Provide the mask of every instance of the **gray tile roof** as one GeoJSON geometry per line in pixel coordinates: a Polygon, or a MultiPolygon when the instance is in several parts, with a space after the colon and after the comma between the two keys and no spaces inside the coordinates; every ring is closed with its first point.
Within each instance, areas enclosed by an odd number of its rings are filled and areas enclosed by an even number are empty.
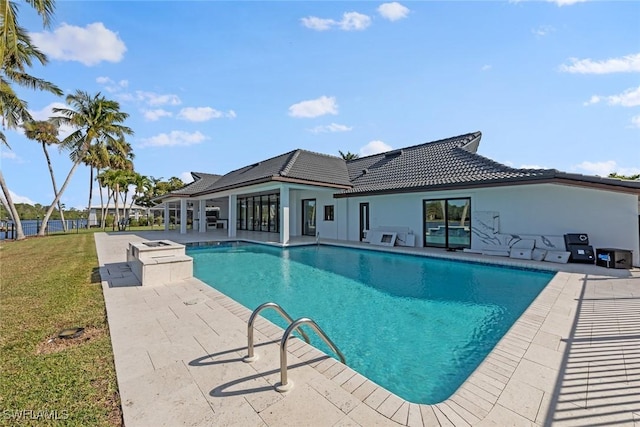
{"type": "Polygon", "coordinates": [[[191,174],[194,179],[194,181],[186,185],[180,189],[175,191],[170,194],[174,195],[192,195],[200,192],[212,185],[221,178],[221,175],[204,173],[196,172],[191,172],[191,174]]]}
{"type": "Polygon", "coordinates": [[[192,173],[196,181],[175,192],[171,196],[197,196],[272,181],[288,181],[336,188],[335,197],[347,197],[368,194],[407,192],[499,185],[508,185],[541,182],[563,182],[567,184],[580,185],[640,193],[640,181],[627,181],[566,173],[553,169],[520,169],[501,164],[476,153],[482,135],[479,131],[347,161],[339,157],[297,149],[230,172],[223,176],[203,173],[192,173]]]}
{"type": "MultiPolygon", "coordinates": [[[[427,190],[510,184],[544,180],[565,179],[609,185],[619,184],[610,179],[585,176],[560,172],[554,169],[521,169],[509,167],[475,153],[481,137],[481,132],[476,132],[352,160],[346,163],[353,187],[336,195],[342,197],[364,194],[427,190]]],[[[637,188],[635,184],[631,184],[631,188],[637,188]]]]}
{"type": "Polygon", "coordinates": [[[283,181],[291,180],[324,186],[341,187],[351,186],[349,179],[346,164],[342,158],[298,149],[248,166],[247,166],[228,173],[212,184],[200,191],[200,193],[207,193],[240,187],[256,183],[278,180],[283,181]]]}

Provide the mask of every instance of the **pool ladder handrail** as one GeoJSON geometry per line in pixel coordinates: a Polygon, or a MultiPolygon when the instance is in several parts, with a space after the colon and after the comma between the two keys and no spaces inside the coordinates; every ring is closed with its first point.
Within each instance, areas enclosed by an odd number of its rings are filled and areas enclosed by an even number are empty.
{"type": "MultiPolygon", "coordinates": [[[[243,358],[243,361],[250,363],[258,359],[258,356],[254,352],[254,323],[259,313],[265,309],[270,308],[275,310],[286,320],[291,324],[294,320],[281,306],[274,302],[267,302],[257,307],[252,313],[249,319],[247,328],[248,346],[248,355],[243,358]]],[[[307,343],[310,343],[308,335],[300,328],[299,332],[307,343]]]]}
{"type": "Polygon", "coordinates": [[[251,363],[257,360],[258,356],[254,352],[254,324],[257,317],[260,312],[267,308],[273,308],[284,318],[290,323],[284,333],[280,343],[281,380],[279,384],[276,384],[275,389],[280,392],[284,392],[288,391],[293,387],[293,383],[288,381],[287,372],[287,353],[286,349],[290,338],[294,331],[298,331],[307,343],[310,343],[309,337],[301,328],[302,325],[306,324],[312,327],[318,335],[332,350],[339,358],[341,362],[346,365],[346,360],[343,354],[323,330],[319,327],[315,321],[309,318],[300,318],[294,321],[291,317],[281,306],[274,302],[268,302],[260,305],[253,311],[249,319],[247,328],[248,344],[248,355],[243,358],[244,362],[251,363]]]}
{"type": "Polygon", "coordinates": [[[287,345],[293,331],[297,330],[301,331],[300,327],[305,324],[311,326],[322,340],[333,350],[335,354],[339,356],[341,363],[346,364],[346,359],[342,353],[328,336],[317,324],[314,320],[302,317],[291,323],[284,333],[280,346],[280,366],[281,379],[280,383],[275,385],[275,389],[280,392],[288,392],[293,386],[293,382],[288,382],[287,369],[287,345]]]}

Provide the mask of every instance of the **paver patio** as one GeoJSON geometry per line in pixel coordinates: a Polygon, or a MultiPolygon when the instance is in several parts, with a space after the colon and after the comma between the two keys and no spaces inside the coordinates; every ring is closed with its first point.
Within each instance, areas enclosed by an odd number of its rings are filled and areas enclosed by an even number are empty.
{"type": "MultiPolygon", "coordinates": [[[[279,343],[283,330],[262,318],[256,323],[255,342],[259,359],[250,365],[241,359],[247,354],[247,322],[251,311],[195,278],[165,285],[141,286],[126,264],[126,248],[129,242],[164,239],[179,242],[220,239],[220,235],[181,235],[176,232],[125,233],[96,233],[95,237],[124,417],[126,426],[228,425],[233,426],[368,426],[381,425],[442,426],[495,425],[640,426],[640,270],[613,270],[587,265],[544,265],[532,261],[523,264],[561,270],[478,368],[451,398],[436,405],[419,405],[404,401],[342,364],[296,338],[289,343],[289,378],[295,386],[285,395],[273,389],[280,380],[279,343]]],[[[493,259],[476,255],[415,249],[428,255],[510,263],[508,259],[493,259]]]]}

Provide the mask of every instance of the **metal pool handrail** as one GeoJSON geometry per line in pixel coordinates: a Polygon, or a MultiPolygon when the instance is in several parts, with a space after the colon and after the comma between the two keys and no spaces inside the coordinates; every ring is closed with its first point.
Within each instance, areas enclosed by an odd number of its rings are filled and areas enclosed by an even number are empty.
{"type": "MultiPolygon", "coordinates": [[[[259,313],[266,308],[272,308],[278,312],[283,318],[287,320],[290,324],[294,322],[291,316],[280,306],[274,302],[267,302],[257,307],[252,313],[248,322],[247,330],[248,344],[248,355],[242,360],[248,363],[253,362],[258,359],[258,356],[254,354],[254,323],[259,313]]],[[[307,343],[310,343],[308,335],[300,328],[299,332],[307,343]]]]}
{"type": "Polygon", "coordinates": [[[300,318],[290,324],[286,330],[282,338],[280,347],[281,377],[280,384],[276,385],[275,389],[280,392],[285,392],[290,390],[293,386],[293,382],[288,382],[287,373],[287,350],[286,350],[289,339],[294,330],[303,331],[299,328],[304,324],[311,326],[320,337],[339,357],[341,362],[346,365],[346,360],[343,354],[320,327],[311,318],[300,318]]]}

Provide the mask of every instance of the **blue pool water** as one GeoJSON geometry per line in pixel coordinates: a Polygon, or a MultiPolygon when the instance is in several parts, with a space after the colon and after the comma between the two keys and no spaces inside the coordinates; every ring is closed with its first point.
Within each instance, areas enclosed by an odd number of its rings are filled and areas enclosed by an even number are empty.
{"type": "MultiPolygon", "coordinates": [[[[194,258],[194,272],[195,276],[252,310],[262,303],[270,301],[278,303],[294,318],[309,317],[315,320],[343,352],[350,367],[399,396],[414,403],[434,404],[447,399],[468,377],[550,280],[554,274],[540,271],[513,269],[480,264],[327,246],[296,247],[285,249],[260,245],[235,243],[216,246],[188,248],[188,254],[194,258]]],[[[288,325],[274,312],[268,309],[262,315],[284,328],[288,325]]],[[[311,333],[312,344],[329,354],[333,353],[311,333]]]]}

